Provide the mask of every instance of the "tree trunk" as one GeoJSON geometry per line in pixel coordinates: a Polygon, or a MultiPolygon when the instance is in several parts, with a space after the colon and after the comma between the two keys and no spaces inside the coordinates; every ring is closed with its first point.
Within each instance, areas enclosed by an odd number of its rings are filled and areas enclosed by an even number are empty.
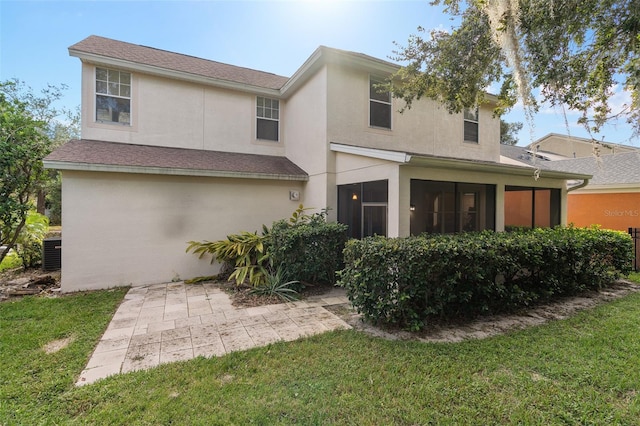
{"type": "Polygon", "coordinates": [[[46,195],[44,191],[45,190],[39,190],[37,194],[37,212],[40,214],[44,215],[45,213],[45,205],[46,195]]]}

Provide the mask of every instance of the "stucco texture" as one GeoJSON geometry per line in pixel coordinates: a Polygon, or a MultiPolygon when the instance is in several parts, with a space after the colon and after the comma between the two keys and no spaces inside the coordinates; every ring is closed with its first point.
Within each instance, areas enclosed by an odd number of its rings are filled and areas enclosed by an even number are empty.
{"type": "Polygon", "coordinates": [[[629,227],[640,228],[640,192],[632,192],[630,193],[604,193],[582,194],[570,194],[568,197],[568,223],[572,223],[576,226],[583,227],[594,225],[599,225],[603,228],[616,230],[627,231],[629,227]]]}
{"type": "Polygon", "coordinates": [[[170,176],[112,173],[64,171],[63,176],[63,224],[65,245],[62,256],[62,288],[64,292],[129,285],[135,286],[215,274],[219,267],[185,252],[188,240],[217,240],[241,231],[261,231],[263,224],[270,225],[272,221],[288,217],[304,199],[301,183],[264,180],[170,176]],[[298,190],[302,195],[301,201],[289,201],[289,190],[298,190]]]}

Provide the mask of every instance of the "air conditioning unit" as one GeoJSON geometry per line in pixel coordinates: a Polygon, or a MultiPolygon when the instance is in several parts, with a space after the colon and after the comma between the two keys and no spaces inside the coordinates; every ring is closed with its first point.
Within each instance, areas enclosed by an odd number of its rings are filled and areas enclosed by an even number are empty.
{"type": "Polygon", "coordinates": [[[57,270],[61,269],[61,253],[62,247],[61,238],[49,238],[43,240],[43,249],[42,266],[44,271],[50,271],[57,270]]]}

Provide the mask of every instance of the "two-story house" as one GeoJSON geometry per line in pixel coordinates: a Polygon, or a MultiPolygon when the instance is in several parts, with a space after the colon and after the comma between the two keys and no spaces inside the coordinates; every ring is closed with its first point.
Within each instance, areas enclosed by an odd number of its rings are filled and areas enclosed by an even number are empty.
{"type": "Polygon", "coordinates": [[[82,61],[82,140],[69,142],[46,158],[45,166],[63,171],[63,291],[156,283],[215,273],[209,263],[185,252],[188,240],[218,240],[233,232],[261,230],[261,225],[289,216],[301,202],[307,207],[330,208],[330,219],[348,224],[352,238],[376,234],[390,236],[489,229],[502,230],[508,225],[550,226],[566,222],[566,179],[586,179],[590,176],[543,170],[536,174],[531,166],[506,162],[500,155],[499,118],[493,117],[491,104],[463,114],[452,114],[431,100],[416,101],[411,109],[399,114],[400,104],[378,86],[398,65],[361,54],[324,47],[318,48],[290,78],[91,35],[69,48],[69,53],[82,61]]]}

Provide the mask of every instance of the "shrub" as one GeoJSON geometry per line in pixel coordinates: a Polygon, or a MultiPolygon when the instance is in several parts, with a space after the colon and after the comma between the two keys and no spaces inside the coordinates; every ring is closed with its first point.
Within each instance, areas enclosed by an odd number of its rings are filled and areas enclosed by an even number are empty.
{"type": "Polygon", "coordinates": [[[308,283],[335,283],[336,279],[335,272],[342,268],[342,253],[347,237],[347,226],[339,223],[332,223],[326,222],[327,210],[311,215],[303,215],[302,204],[290,219],[274,222],[268,238],[268,251],[274,267],[283,269],[287,279],[293,279],[308,283]]]}
{"type": "Polygon", "coordinates": [[[306,209],[301,204],[288,220],[275,221],[270,229],[263,225],[262,235],[246,232],[229,235],[226,240],[197,242],[190,241],[186,251],[195,253],[201,258],[208,254],[212,256],[211,262],[218,261],[223,263],[223,271],[225,265],[232,264],[233,268],[228,280],[235,280],[238,285],[248,281],[254,288],[266,285],[271,272],[280,271],[283,280],[309,283],[324,282],[335,283],[335,271],[342,267],[342,252],[346,238],[346,225],[326,222],[327,210],[310,215],[306,213],[306,209]]]}
{"type": "Polygon", "coordinates": [[[352,303],[366,318],[415,330],[421,328],[433,317],[465,317],[506,311],[530,305],[554,296],[574,294],[587,290],[599,289],[630,270],[631,260],[631,239],[623,232],[573,228],[555,228],[502,233],[486,232],[388,239],[379,237],[349,241],[344,251],[345,268],[341,273],[340,285],[344,286],[352,303]]]}

